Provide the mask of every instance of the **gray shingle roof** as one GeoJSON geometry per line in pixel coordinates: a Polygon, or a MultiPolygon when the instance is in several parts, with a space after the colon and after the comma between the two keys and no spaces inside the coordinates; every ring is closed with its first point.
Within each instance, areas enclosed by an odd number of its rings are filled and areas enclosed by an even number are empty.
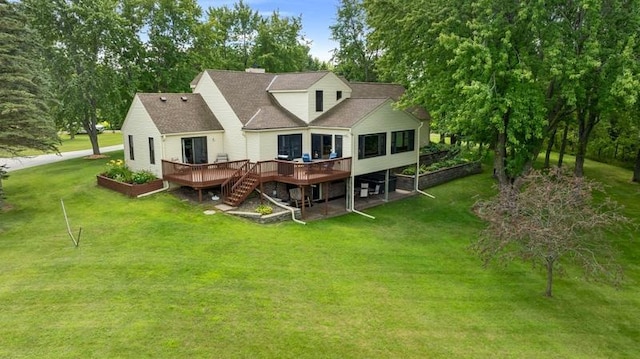
{"type": "MultiPolygon", "coordinates": [[[[383,83],[369,83],[357,82],[351,84],[352,91],[351,98],[390,98],[397,102],[401,98],[405,91],[403,85],[383,83]]],[[[404,110],[417,118],[423,120],[431,118],[425,108],[418,106],[412,106],[404,110]]]]}
{"type": "Polygon", "coordinates": [[[293,90],[306,90],[329,73],[328,71],[320,71],[316,72],[294,73],[275,74],[273,81],[267,89],[268,91],[293,90]]]}
{"type": "Polygon", "coordinates": [[[386,102],[389,98],[371,98],[367,99],[355,98],[357,99],[352,98],[346,99],[310,123],[313,126],[340,127],[349,128],[356,124],[360,120],[386,102]]]}
{"type": "Polygon", "coordinates": [[[370,83],[357,82],[353,83],[349,83],[352,89],[351,98],[390,98],[396,101],[404,94],[405,90],[403,86],[395,84],[381,83],[370,83]]]}
{"type": "Polygon", "coordinates": [[[248,129],[288,128],[306,126],[304,121],[292,114],[277,103],[267,90],[268,86],[277,75],[265,73],[252,73],[233,71],[206,70],[208,74],[212,79],[243,125],[248,129]]]}
{"type": "Polygon", "coordinates": [[[140,99],[144,107],[161,134],[223,130],[223,128],[203,99],[200,94],[188,93],[139,93],[136,95],[140,99]]]}

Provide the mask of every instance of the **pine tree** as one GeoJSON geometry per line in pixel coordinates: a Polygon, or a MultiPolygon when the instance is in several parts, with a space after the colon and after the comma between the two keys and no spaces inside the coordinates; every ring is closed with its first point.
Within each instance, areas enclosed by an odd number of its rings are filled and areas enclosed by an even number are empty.
{"type": "MultiPolygon", "coordinates": [[[[50,99],[46,79],[40,61],[39,44],[33,31],[27,27],[27,20],[20,8],[21,4],[0,0],[0,151],[14,155],[27,148],[48,151],[55,151],[58,139],[53,120],[49,113],[47,102],[50,99]]],[[[0,208],[2,204],[2,179],[5,171],[0,167],[0,208]]]]}

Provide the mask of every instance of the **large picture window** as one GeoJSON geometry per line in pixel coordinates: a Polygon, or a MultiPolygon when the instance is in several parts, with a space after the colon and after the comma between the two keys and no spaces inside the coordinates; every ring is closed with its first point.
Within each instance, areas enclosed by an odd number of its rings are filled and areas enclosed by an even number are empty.
{"type": "Polygon", "coordinates": [[[289,159],[300,158],[302,157],[302,134],[292,134],[288,135],[278,135],[278,156],[287,156],[289,159]]]}
{"type": "Polygon", "coordinates": [[[386,155],[386,133],[377,133],[373,134],[359,135],[358,140],[358,158],[361,159],[369,158],[386,155]]]}
{"type": "Polygon", "coordinates": [[[404,131],[400,131],[392,132],[391,141],[391,154],[413,151],[415,147],[414,148],[415,136],[415,130],[406,130],[404,131]]]}

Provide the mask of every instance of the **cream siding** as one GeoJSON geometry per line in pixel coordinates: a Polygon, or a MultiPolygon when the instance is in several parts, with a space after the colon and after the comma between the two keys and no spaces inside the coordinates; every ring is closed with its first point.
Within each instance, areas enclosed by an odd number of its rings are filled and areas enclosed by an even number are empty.
{"type": "Polygon", "coordinates": [[[124,147],[124,157],[126,165],[133,171],[149,170],[158,177],[162,177],[162,173],[161,158],[163,151],[161,143],[161,135],[147,112],[138,96],[135,96],[132,104],[128,112],[122,127],[122,131],[124,147]],[[154,137],[155,160],[155,164],[150,164],[149,137],[154,137]],[[130,160],[129,135],[133,136],[134,159],[130,160]]]}
{"type": "Polygon", "coordinates": [[[234,161],[248,158],[246,137],[243,134],[242,124],[233,110],[211,78],[205,70],[192,92],[199,93],[210,108],[222,126],[225,130],[223,136],[221,153],[227,153],[230,160],[234,161]]]}
{"type": "Polygon", "coordinates": [[[208,162],[214,162],[218,153],[224,153],[223,148],[223,135],[222,131],[208,131],[206,132],[183,133],[179,134],[168,134],[163,136],[162,140],[164,151],[164,158],[162,159],[178,162],[183,162],[182,147],[182,138],[201,137],[206,137],[208,162]]]}
{"type": "Polygon", "coordinates": [[[248,152],[251,154],[250,161],[261,161],[272,160],[276,158],[278,154],[278,135],[302,134],[302,139],[303,153],[307,152],[310,147],[310,138],[308,134],[308,130],[299,128],[300,129],[292,129],[284,130],[280,129],[275,131],[263,131],[247,132],[246,135],[248,143],[248,152]]]}
{"type": "Polygon", "coordinates": [[[305,91],[301,92],[272,92],[277,101],[285,108],[299,118],[308,123],[309,121],[309,112],[308,93],[305,91]]]}
{"type": "Polygon", "coordinates": [[[420,123],[416,118],[405,112],[393,109],[391,100],[387,102],[354,126],[352,132],[351,142],[352,155],[354,159],[352,176],[359,175],[388,169],[410,165],[416,163],[416,157],[419,150],[418,138],[418,128],[420,123]],[[376,133],[386,133],[386,155],[364,159],[358,159],[358,135],[373,134],[376,133]],[[416,130],[414,139],[415,145],[414,151],[391,154],[391,133],[395,131],[410,130],[416,130]]]}
{"type": "Polygon", "coordinates": [[[306,122],[309,123],[332,108],[338,103],[351,96],[351,89],[333,73],[328,73],[309,88],[307,93],[308,95],[308,114],[306,122]],[[316,91],[323,91],[323,111],[316,111],[316,91]],[[342,97],[340,100],[336,100],[336,95],[337,91],[342,91],[342,97]]]}

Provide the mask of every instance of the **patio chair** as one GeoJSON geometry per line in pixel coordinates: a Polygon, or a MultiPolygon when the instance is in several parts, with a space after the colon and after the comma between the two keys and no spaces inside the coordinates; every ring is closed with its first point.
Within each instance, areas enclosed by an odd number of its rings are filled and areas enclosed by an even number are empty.
{"type": "Polygon", "coordinates": [[[304,162],[312,162],[312,161],[311,157],[309,153],[304,153],[302,156],[303,163],[304,162]]]}
{"type": "Polygon", "coordinates": [[[297,187],[296,188],[292,188],[289,190],[290,202],[295,205],[295,207],[299,208],[302,206],[311,207],[312,205],[311,199],[309,196],[305,195],[304,201],[302,198],[302,193],[301,188],[297,187]]]}
{"type": "Polygon", "coordinates": [[[370,189],[369,192],[370,195],[378,195],[380,191],[381,186],[380,184],[376,184],[375,187],[375,189],[370,189]]]}
{"type": "Polygon", "coordinates": [[[334,159],[338,157],[337,153],[335,152],[331,152],[329,156],[329,159],[334,159]]]}
{"type": "Polygon", "coordinates": [[[362,184],[361,182],[360,192],[360,196],[361,198],[365,198],[368,197],[369,193],[369,183],[365,182],[363,182],[362,184]]]}

